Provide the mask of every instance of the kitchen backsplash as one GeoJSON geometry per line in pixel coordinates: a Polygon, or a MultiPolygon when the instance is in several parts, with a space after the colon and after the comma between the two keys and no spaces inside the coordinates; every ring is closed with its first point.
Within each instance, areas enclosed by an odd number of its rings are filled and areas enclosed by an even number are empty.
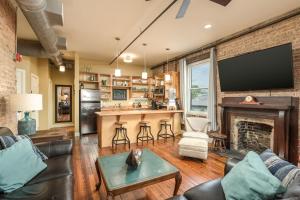
{"type": "Polygon", "coordinates": [[[117,106],[121,105],[121,107],[133,107],[131,106],[135,103],[138,104],[136,103],[141,103],[142,107],[150,105],[149,104],[149,102],[147,98],[133,98],[135,99],[125,100],[127,101],[121,100],[103,101],[101,102],[101,106],[102,108],[109,107],[119,107],[117,106]]]}

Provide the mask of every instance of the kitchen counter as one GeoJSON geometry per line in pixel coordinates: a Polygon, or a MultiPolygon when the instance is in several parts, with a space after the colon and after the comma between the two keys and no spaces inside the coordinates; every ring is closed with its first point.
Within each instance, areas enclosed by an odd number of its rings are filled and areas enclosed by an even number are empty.
{"type": "MultiPolygon", "coordinates": [[[[145,108],[137,109],[121,109],[115,108],[111,110],[104,110],[100,112],[96,112],[97,116],[97,124],[98,142],[99,148],[106,147],[110,147],[112,139],[115,133],[115,122],[120,121],[126,121],[127,133],[131,143],[136,143],[136,137],[139,131],[139,122],[143,120],[150,121],[151,131],[156,140],[157,134],[160,129],[160,119],[170,119],[172,124],[172,128],[175,134],[180,134],[181,130],[181,113],[183,113],[183,110],[168,110],[164,109],[158,110],[153,110],[145,108]]],[[[119,148],[124,148],[120,146],[119,148]]]]}
{"type": "Polygon", "coordinates": [[[121,110],[107,110],[99,112],[96,112],[97,115],[102,116],[109,116],[126,115],[137,115],[154,114],[170,114],[179,113],[183,113],[183,110],[169,110],[163,109],[159,110],[143,109],[125,110],[119,109],[121,110]]]}

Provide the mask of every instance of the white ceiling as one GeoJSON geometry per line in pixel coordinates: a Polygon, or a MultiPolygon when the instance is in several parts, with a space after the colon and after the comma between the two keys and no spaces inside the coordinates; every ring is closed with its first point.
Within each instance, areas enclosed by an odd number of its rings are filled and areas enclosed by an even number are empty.
{"type": "MultiPolygon", "coordinates": [[[[212,42],[223,37],[287,12],[300,6],[300,0],[234,0],[226,7],[221,6],[208,0],[192,0],[187,12],[184,18],[176,20],[175,17],[183,0],[180,0],[169,10],[145,33],[127,50],[127,53],[131,53],[135,55],[134,64],[142,64],[144,48],[141,43],[147,43],[146,51],[148,65],[154,65],[166,60],[166,53],[165,48],[170,48],[170,57],[174,57],[200,47],[205,44],[212,42]],[[207,30],[202,27],[206,24],[212,24],[212,28],[207,30]]],[[[171,0],[152,0],[150,1],[138,0],[62,0],[64,4],[64,27],[54,27],[59,36],[66,36],[68,44],[68,50],[78,52],[80,57],[102,61],[106,63],[110,62],[116,52],[117,44],[113,37],[120,37],[119,48],[122,49],[163,10],[173,1],[171,0]]],[[[19,15],[18,20],[18,37],[23,38],[32,39],[36,38],[23,15],[19,15]]]]}

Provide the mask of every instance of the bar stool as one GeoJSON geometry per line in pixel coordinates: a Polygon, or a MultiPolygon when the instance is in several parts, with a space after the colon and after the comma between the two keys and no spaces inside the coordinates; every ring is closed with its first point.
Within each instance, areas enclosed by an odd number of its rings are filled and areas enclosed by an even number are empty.
{"type": "Polygon", "coordinates": [[[128,144],[130,150],[130,141],[127,135],[127,128],[124,127],[125,124],[127,124],[127,122],[122,122],[120,121],[115,123],[116,128],[115,129],[115,134],[112,140],[112,149],[114,149],[117,145],[122,144],[126,144],[124,145],[128,144]]]}
{"type": "Polygon", "coordinates": [[[136,144],[138,145],[138,141],[141,141],[143,146],[143,142],[146,141],[147,141],[148,144],[148,141],[152,141],[152,142],[154,146],[154,138],[151,132],[151,129],[150,122],[146,121],[141,121],[139,122],[140,130],[137,136],[136,144]]]}
{"type": "Polygon", "coordinates": [[[175,141],[175,135],[173,131],[171,125],[172,127],[170,120],[168,119],[163,119],[161,120],[160,121],[160,129],[157,135],[157,139],[158,141],[160,137],[166,140],[166,139],[171,138],[173,138],[173,141],[175,141]],[[169,127],[170,132],[169,134],[167,128],[168,128],[169,127]]]}

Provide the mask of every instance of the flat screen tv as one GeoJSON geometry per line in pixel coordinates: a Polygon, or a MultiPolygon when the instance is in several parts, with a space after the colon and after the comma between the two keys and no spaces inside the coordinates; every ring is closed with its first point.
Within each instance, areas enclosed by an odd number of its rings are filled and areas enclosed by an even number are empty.
{"type": "Polygon", "coordinates": [[[259,90],[282,89],[294,88],[293,74],[293,70],[292,47],[291,43],[282,45],[263,50],[253,52],[245,54],[235,57],[219,61],[218,64],[218,68],[220,80],[221,91],[242,91],[259,90]]]}

